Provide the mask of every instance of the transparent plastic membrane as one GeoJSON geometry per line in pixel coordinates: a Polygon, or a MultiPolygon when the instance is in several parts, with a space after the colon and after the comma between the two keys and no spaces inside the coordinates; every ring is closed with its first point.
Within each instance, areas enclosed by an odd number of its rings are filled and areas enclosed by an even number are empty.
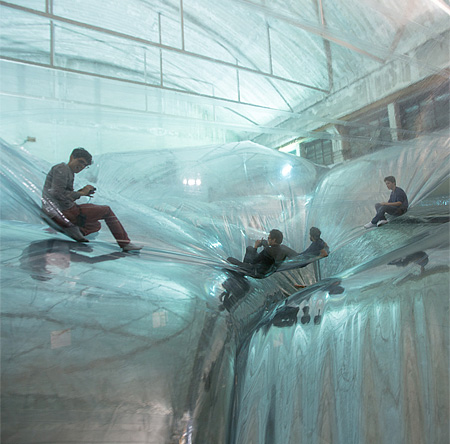
{"type": "Polygon", "coordinates": [[[75,190],[90,182],[98,189],[91,203],[111,205],[133,241],[145,243],[140,255],[122,253],[105,225],[87,244],[77,243],[50,228],[41,220],[41,188],[51,164],[30,154],[25,147],[1,144],[2,352],[2,442],[7,443],[120,443],[339,443],[449,442],[449,242],[448,215],[449,145],[446,137],[434,136],[406,142],[329,169],[249,142],[186,149],[94,155],[94,164],[75,177],[75,190]],[[276,227],[284,233],[284,243],[299,252],[309,246],[309,227],[318,226],[331,250],[329,256],[299,269],[291,259],[265,279],[236,276],[226,257],[242,258],[247,247],[276,227]],[[374,204],[389,197],[382,178],[392,173],[409,197],[410,211],[381,228],[363,229],[374,213],[374,204]],[[230,298],[224,311],[220,299],[225,291],[230,298]]]}
{"type": "Polygon", "coordinates": [[[0,4],[0,95],[1,215],[2,443],[287,444],[449,443],[449,179],[448,86],[450,6],[444,0],[270,0],[126,0],[9,0],[0,4]],[[96,187],[95,197],[78,201],[111,206],[134,242],[145,245],[140,253],[123,253],[105,225],[83,245],[47,225],[41,214],[41,191],[47,171],[81,144],[94,154],[94,164],[76,176],[75,189],[89,183],[96,187]],[[276,227],[284,233],[284,244],[300,252],[309,246],[309,228],[318,226],[331,251],[325,259],[297,256],[255,278],[244,274],[226,258],[243,259],[247,247],[276,227]],[[407,213],[381,227],[367,230],[362,227],[374,217],[374,203],[389,199],[383,177],[393,174],[411,202],[407,213]],[[325,167],[271,149],[279,146],[333,167],[325,167]]]}

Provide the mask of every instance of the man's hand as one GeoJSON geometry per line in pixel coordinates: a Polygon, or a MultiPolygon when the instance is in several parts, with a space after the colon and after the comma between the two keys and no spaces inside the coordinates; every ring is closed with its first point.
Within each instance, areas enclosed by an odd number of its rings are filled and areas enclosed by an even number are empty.
{"type": "Polygon", "coordinates": [[[91,185],[87,185],[82,188],[83,189],[78,190],[78,191],[82,196],[86,196],[91,195],[95,192],[95,187],[94,187],[91,185]]]}
{"type": "Polygon", "coordinates": [[[322,258],[326,257],[328,256],[328,252],[324,249],[320,250],[320,252],[319,257],[322,258]]]}
{"type": "Polygon", "coordinates": [[[258,240],[255,242],[254,248],[256,248],[256,249],[260,247],[262,242],[262,239],[258,240]]]}

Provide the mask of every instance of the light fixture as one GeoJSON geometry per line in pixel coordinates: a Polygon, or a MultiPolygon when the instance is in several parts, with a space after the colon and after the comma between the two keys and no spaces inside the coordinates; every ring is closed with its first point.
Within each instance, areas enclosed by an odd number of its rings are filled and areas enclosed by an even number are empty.
{"type": "Polygon", "coordinates": [[[191,187],[195,186],[200,187],[202,183],[202,181],[200,176],[198,173],[197,178],[191,176],[189,179],[189,176],[184,178],[183,181],[183,185],[191,187]]]}
{"type": "Polygon", "coordinates": [[[281,172],[284,177],[288,176],[290,173],[292,169],[292,165],[288,164],[286,164],[283,168],[281,172]]]}

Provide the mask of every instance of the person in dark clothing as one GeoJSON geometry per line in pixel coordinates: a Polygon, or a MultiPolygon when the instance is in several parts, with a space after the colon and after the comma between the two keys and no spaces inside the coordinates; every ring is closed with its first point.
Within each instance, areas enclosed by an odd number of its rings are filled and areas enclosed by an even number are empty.
{"type": "Polygon", "coordinates": [[[311,227],[310,232],[310,236],[311,244],[307,249],[300,253],[300,255],[307,255],[324,257],[328,256],[329,248],[325,241],[321,238],[321,230],[315,227],[311,227]]]}
{"type": "Polygon", "coordinates": [[[61,163],[52,167],[45,180],[42,196],[43,208],[44,213],[59,225],[63,227],[70,236],[80,242],[88,242],[84,236],[99,231],[101,227],[99,220],[104,220],[123,251],[133,251],[140,250],[142,246],[131,243],[126,231],[110,207],[105,205],[84,204],[78,205],[74,202],[82,196],[92,196],[96,189],[91,185],[87,185],[76,192],[73,187],[74,176],[92,163],[92,155],[83,148],[76,148],[72,152],[68,163],[61,163]]]}
{"type": "MultiPolygon", "coordinates": [[[[309,247],[298,255],[296,259],[302,264],[295,268],[304,268],[316,259],[318,258],[320,259],[328,256],[329,252],[329,248],[327,244],[321,237],[321,231],[316,227],[311,227],[310,232],[310,237],[311,243],[309,247]]],[[[299,284],[294,284],[294,288],[305,288],[305,285],[299,284]]]]}
{"type": "Polygon", "coordinates": [[[226,260],[233,265],[237,265],[255,277],[263,277],[274,267],[276,267],[280,264],[287,258],[297,257],[298,253],[290,248],[282,244],[283,236],[282,232],[276,229],[270,231],[267,241],[261,239],[256,241],[253,248],[252,246],[247,247],[245,256],[242,262],[235,258],[231,257],[226,260]],[[262,251],[258,253],[258,248],[263,247],[262,251]]]}
{"type": "Polygon", "coordinates": [[[388,202],[383,202],[375,204],[376,213],[375,217],[368,223],[363,226],[367,229],[378,226],[379,227],[387,223],[385,214],[387,213],[392,215],[399,216],[407,212],[408,206],[408,201],[407,196],[404,190],[396,186],[396,179],[392,176],[388,176],[383,179],[387,187],[391,192],[388,202]]]}

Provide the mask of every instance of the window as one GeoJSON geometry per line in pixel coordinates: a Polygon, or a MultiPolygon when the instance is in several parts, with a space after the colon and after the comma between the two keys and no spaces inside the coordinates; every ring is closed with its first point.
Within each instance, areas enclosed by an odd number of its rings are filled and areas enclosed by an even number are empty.
{"type": "Polygon", "coordinates": [[[330,140],[318,139],[313,141],[301,144],[302,156],[310,160],[315,163],[326,165],[333,164],[333,160],[332,141],[330,140]]]}
{"type": "Polygon", "coordinates": [[[420,133],[433,131],[443,129],[449,127],[450,107],[450,99],[449,84],[446,83],[435,90],[430,91],[405,100],[399,103],[399,108],[401,119],[401,126],[404,131],[403,139],[411,139],[417,137],[420,133]]]}
{"type": "Polygon", "coordinates": [[[346,135],[350,138],[350,145],[358,144],[362,144],[367,148],[363,151],[374,151],[385,147],[385,142],[391,142],[392,138],[389,121],[388,109],[384,107],[382,109],[358,119],[350,122],[352,124],[347,127],[346,135]],[[351,140],[353,137],[355,140],[351,140]]]}

